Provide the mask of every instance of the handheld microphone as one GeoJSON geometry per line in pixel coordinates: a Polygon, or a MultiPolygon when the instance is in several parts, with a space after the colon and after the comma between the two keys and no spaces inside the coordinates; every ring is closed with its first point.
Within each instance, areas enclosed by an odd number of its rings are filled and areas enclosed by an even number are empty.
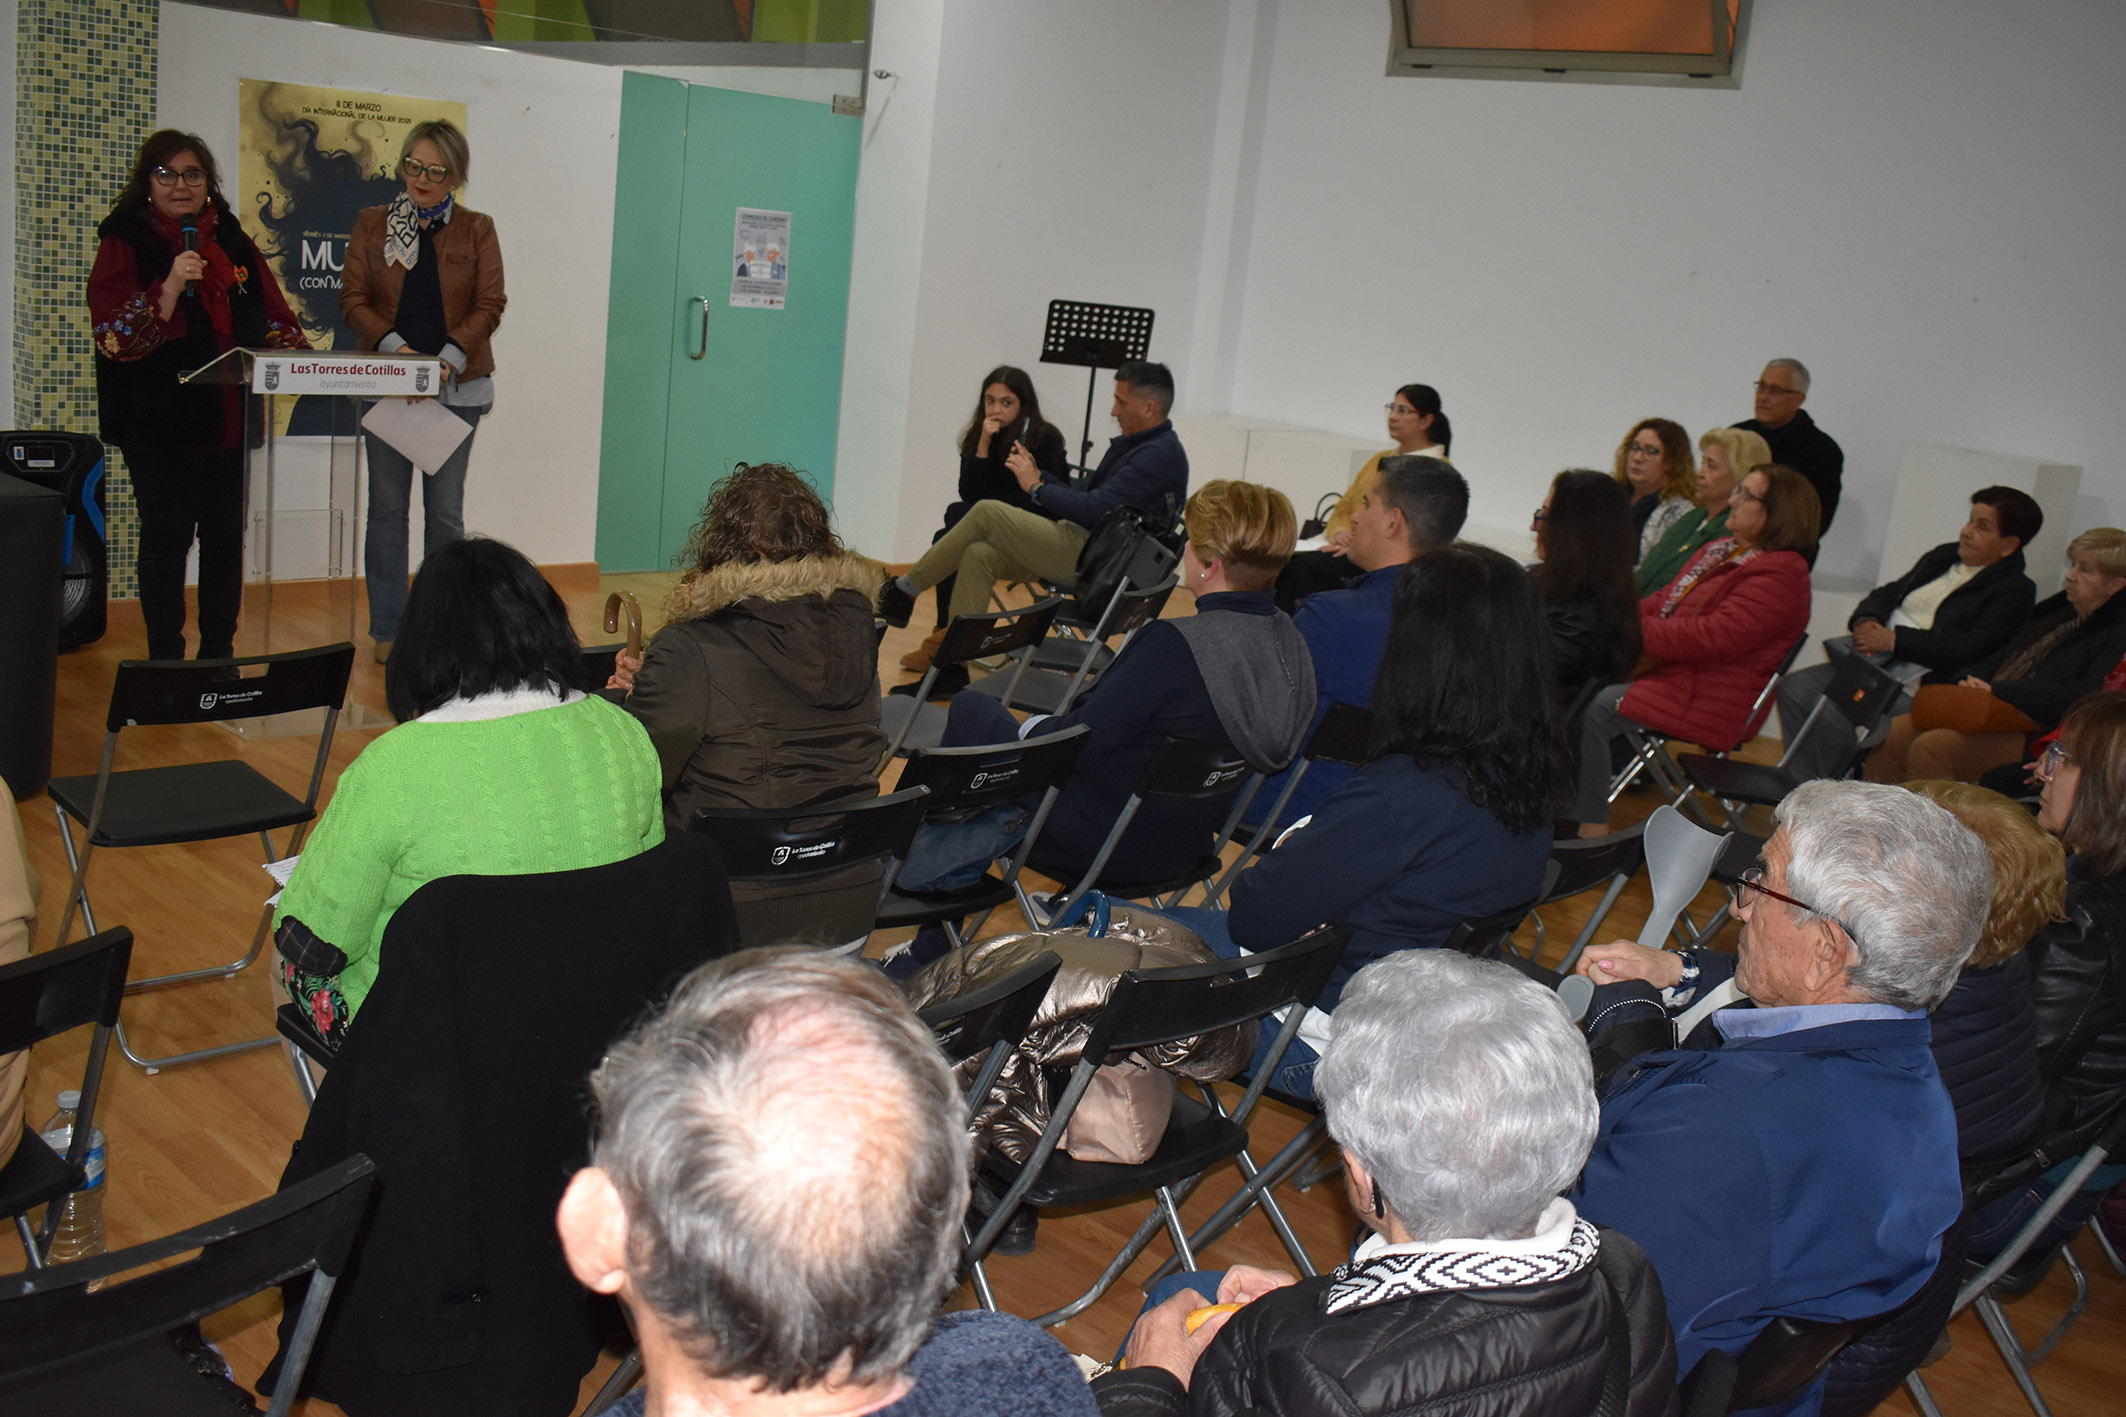
{"type": "MultiPolygon", "coordinates": [[[[199,227],[196,215],[187,215],[181,222],[181,231],[182,247],[185,252],[192,252],[197,250],[199,242],[199,227]]],[[[196,296],[198,280],[187,280],[184,292],[186,296],[196,296]]]]}
{"type": "Polygon", "coordinates": [[[1018,431],[1014,438],[1014,442],[1022,443],[1030,428],[1030,415],[1022,415],[1018,431]]]}

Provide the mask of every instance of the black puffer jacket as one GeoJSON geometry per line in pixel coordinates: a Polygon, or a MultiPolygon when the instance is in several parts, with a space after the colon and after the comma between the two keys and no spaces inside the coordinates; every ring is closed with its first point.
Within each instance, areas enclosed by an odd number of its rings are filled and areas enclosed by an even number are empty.
{"type": "Polygon", "coordinates": [[[1461,1417],[1597,1413],[1603,1396],[1612,1292],[1624,1301],[1632,1355],[1627,1417],[1657,1417],[1677,1410],[1675,1352],[1660,1284],[1642,1250],[1618,1232],[1603,1230],[1598,1262],[1561,1281],[1523,1287],[1464,1290],[1395,1299],[1330,1315],[1321,1310],[1332,1276],[1307,1279],[1259,1299],[1235,1314],[1199,1360],[1187,1390],[1164,1369],[1118,1370],[1095,1380],[1093,1393],[1106,1417],[1268,1417],[1272,1414],[1350,1414],[1452,1412],[1461,1417]]]}
{"type": "Polygon", "coordinates": [[[2045,1082],[2062,1110],[2050,1118],[2039,1145],[2055,1162],[2077,1155],[2093,1141],[2109,1108],[2126,1089],[2126,873],[2093,878],[2079,856],[2069,856],[2065,921],[2041,929],[2028,947],[2039,1059],[2045,1082]]]}
{"type": "Polygon", "coordinates": [[[2020,952],[1992,968],[1964,970],[1952,990],[1931,1015],[1931,1049],[1956,1113],[1959,1157],[1963,1162],[2004,1157],[2030,1145],[2044,1106],[2044,1087],[2039,1070],[2028,956],[2020,952]]]}

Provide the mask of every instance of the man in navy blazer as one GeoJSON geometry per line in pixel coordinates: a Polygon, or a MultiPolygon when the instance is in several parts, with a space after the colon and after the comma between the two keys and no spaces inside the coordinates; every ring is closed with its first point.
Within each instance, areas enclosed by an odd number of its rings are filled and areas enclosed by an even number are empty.
{"type": "MultiPolygon", "coordinates": [[[[1930,1052],[1927,1011],[1948,993],[1979,936],[1991,890],[1991,863],[1979,839],[1940,806],[1897,787],[1821,779],[1798,788],[1778,806],[1779,827],[1737,894],[1742,933],[1735,983],[1750,1002],[1712,1015],[1718,1046],[1648,1053],[1622,1069],[1606,1088],[1596,1146],[1571,1199],[1589,1221],[1630,1234],[1655,1263],[1684,1372],[1713,1348],[1737,1355],[1775,1316],[1844,1322],[1889,1312],[1914,1294],[1932,1273],[1961,1205],[1955,1118],[1930,1052]]],[[[1820,1405],[1821,1381],[1779,1412],[1814,1414],[1820,1405]]]]}

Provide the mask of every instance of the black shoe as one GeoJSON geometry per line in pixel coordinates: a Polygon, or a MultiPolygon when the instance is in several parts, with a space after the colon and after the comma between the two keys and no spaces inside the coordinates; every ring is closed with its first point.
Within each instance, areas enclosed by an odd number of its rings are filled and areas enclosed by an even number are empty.
{"type": "MultiPolygon", "coordinates": [[[[963,665],[948,665],[938,669],[927,697],[930,702],[947,700],[970,685],[970,674],[963,665]]],[[[895,686],[888,690],[889,694],[910,697],[915,696],[921,687],[921,680],[895,686]]]]}
{"type": "Polygon", "coordinates": [[[878,616],[894,627],[905,628],[909,625],[915,605],[914,598],[900,587],[896,578],[889,577],[882,584],[877,595],[876,606],[878,616]]]}

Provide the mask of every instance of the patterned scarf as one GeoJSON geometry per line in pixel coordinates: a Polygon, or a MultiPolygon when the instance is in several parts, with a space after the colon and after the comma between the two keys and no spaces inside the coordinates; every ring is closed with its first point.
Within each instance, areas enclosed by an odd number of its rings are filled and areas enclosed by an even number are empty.
{"type": "Polygon", "coordinates": [[[420,230],[426,225],[448,225],[454,209],[454,198],[449,196],[436,206],[428,209],[417,208],[409,195],[402,191],[389,204],[385,221],[384,254],[387,264],[397,264],[408,270],[413,269],[418,259],[420,230]]]}
{"type": "Polygon", "coordinates": [[[1684,599],[1705,577],[1722,566],[1741,564],[1762,553],[1758,548],[1742,549],[1734,536],[1724,536],[1708,543],[1700,553],[1670,585],[1658,612],[1660,619],[1671,618],[1684,599]]]}
{"type": "Polygon", "coordinates": [[[2057,646],[2083,622],[2079,614],[2070,617],[2010,656],[1993,675],[1993,682],[2014,682],[2028,677],[2057,646]]]}
{"type": "Polygon", "coordinates": [[[1594,1263],[1600,1251],[1599,1231],[1584,1219],[1575,1219],[1563,1247],[1543,1253],[1503,1253],[1477,1249],[1382,1255],[1368,1260],[1347,1262],[1331,1273],[1332,1283],[1323,1300],[1324,1312],[1334,1314],[1429,1293],[1530,1286],[1565,1279],[1594,1263]]]}

